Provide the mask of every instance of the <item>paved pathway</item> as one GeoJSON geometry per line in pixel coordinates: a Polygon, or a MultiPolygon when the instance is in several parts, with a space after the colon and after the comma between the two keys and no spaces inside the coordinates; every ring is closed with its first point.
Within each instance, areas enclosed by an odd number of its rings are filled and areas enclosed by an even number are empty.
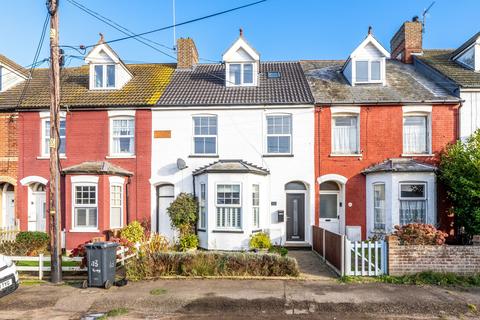
{"type": "Polygon", "coordinates": [[[334,280],[337,276],[330,267],[328,267],[318,255],[312,251],[308,250],[290,250],[288,255],[296,259],[298,263],[301,274],[301,276],[307,279],[312,280],[319,280],[330,281],[334,280]]]}

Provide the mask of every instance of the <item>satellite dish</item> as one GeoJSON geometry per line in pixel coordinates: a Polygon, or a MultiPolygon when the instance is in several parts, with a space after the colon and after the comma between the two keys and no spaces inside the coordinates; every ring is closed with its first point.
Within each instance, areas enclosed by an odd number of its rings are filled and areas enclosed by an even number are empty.
{"type": "Polygon", "coordinates": [[[177,161],[177,166],[178,170],[182,170],[186,168],[187,168],[187,166],[185,160],[184,160],[180,158],[178,158],[177,161]]]}

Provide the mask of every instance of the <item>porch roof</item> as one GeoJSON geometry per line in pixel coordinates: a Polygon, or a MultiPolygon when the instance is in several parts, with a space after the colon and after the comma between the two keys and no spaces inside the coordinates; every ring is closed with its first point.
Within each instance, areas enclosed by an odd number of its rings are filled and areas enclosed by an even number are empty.
{"type": "Polygon", "coordinates": [[[378,164],[369,167],[363,170],[362,173],[365,174],[381,172],[435,172],[437,169],[437,167],[429,164],[419,162],[411,158],[391,158],[393,159],[388,159],[378,164]]]}
{"type": "Polygon", "coordinates": [[[62,171],[63,174],[104,174],[111,175],[132,176],[133,173],[122,168],[116,165],[110,163],[106,161],[88,161],[76,165],[65,168],[62,171]]]}
{"type": "Polygon", "coordinates": [[[260,175],[268,175],[269,171],[268,170],[252,164],[242,160],[220,160],[195,170],[191,173],[195,176],[200,175],[206,173],[250,173],[260,175]]]}

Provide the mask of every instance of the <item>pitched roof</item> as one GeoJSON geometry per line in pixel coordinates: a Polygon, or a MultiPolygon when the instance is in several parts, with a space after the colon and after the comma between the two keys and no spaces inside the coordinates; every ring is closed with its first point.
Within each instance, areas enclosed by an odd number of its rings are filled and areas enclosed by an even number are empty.
{"type": "MultiPolygon", "coordinates": [[[[89,107],[126,106],[130,107],[152,105],[160,98],[172,75],[175,68],[175,64],[129,64],[128,68],[133,74],[133,78],[120,89],[112,90],[89,90],[89,66],[67,68],[61,69],[61,106],[76,107],[89,107]]],[[[42,108],[48,108],[50,104],[49,85],[49,69],[41,68],[34,70],[31,81],[24,81],[20,84],[0,94],[0,107],[16,107],[25,86],[28,82],[27,89],[19,107],[27,109],[42,108]]]]}
{"type": "Polygon", "coordinates": [[[269,170],[265,169],[244,161],[242,160],[220,160],[195,170],[192,173],[194,176],[206,173],[249,173],[261,175],[269,175],[269,170]]]}
{"type": "Polygon", "coordinates": [[[454,49],[442,49],[440,50],[424,50],[422,55],[415,56],[416,59],[444,75],[459,86],[466,88],[476,88],[480,87],[480,73],[462,66],[451,59],[454,52],[454,49]]]}
{"type": "Polygon", "coordinates": [[[131,176],[134,174],[118,166],[110,163],[106,161],[87,161],[76,165],[65,168],[61,171],[65,174],[105,174],[114,175],[131,176]]]}
{"type": "Polygon", "coordinates": [[[454,51],[451,54],[451,58],[453,58],[464,51],[465,49],[469,48],[472,44],[476,43],[477,40],[480,36],[480,32],[478,32],[469,39],[458,48],[454,51]]]}
{"type": "Polygon", "coordinates": [[[5,56],[0,54],[0,65],[3,65],[17,72],[24,77],[27,78],[29,77],[29,73],[28,70],[21,66],[16,63],[5,56]]]}
{"type": "Polygon", "coordinates": [[[383,103],[387,104],[400,103],[419,103],[442,102],[447,101],[458,102],[459,99],[451,95],[444,89],[433,82],[423,75],[415,71],[414,67],[395,60],[386,60],[386,85],[376,84],[366,84],[351,86],[345,78],[341,71],[344,61],[321,60],[323,61],[314,60],[316,61],[300,61],[303,68],[314,97],[316,103],[333,104],[374,104],[383,103]]]}
{"type": "Polygon", "coordinates": [[[239,87],[235,86],[227,87],[225,83],[225,64],[200,64],[192,69],[182,70],[176,70],[169,85],[158,102],[159,106],[227,105],[261,105],[284,104],[309,104],[313,102],[308,85],[301,68],[299,62],[260,62],[258,86],[239,87]],[[281,76],[277,78],[267,78],[267,72],[280,72],[281,76]]]}
{"type": "Polygon", "coordinates": [[[381,172],[434,172],[437,168],[434,166],[429,164],[421,163],[413,159],[407,158],[391,158],[393,159],[388,159],[381,163],[374,165],[363,170],[362,173],[365,174],[381,172]]]}

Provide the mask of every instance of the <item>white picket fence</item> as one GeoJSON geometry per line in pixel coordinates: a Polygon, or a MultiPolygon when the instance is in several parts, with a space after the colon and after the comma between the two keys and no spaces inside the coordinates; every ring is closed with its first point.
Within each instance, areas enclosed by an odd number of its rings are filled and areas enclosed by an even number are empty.
{"type": "MultiPolygon", "coordinates": [[[[41,254],[38,256],[9,256],[15,262],[19,262],[23,261],[34,262],[39,265],[31,266],[16,266],[16,269],[21,272],[23,271],[30,272],[38,272],[38,279],[42,280],[44,276],[44,272],[50,272],[52,268],[48,265],[45,265],[45,262],[50,262],[52,257],[41,254]]],[[[77,266],[62,266],[62,272],[78,272],[87,271],[87,268],[81,268],[80,265],[83,257],[67,257],[63,256],[62,259],[63,262],[74,262],[78,264],[77,266]]],[[[117,256],[121,256],[116,260],[117,265],[119,264],[124,265],[126,260],[136,256],[136,253],[128,252],[128,248],[122,246],[117,249],[117,256]]]]}
{"type": "Polygon", "coordinates": [[[345,244],[344,248],[345,252],[345,257],[344,261],[345,265],[344,271],[345,275],[360,276],[378,276],[386,273],[387,267],[387,246],[385,241],[351,241],[345,238],[345,244]]]}
{"type": "Polygon", "coordinates": [[[12,226],[10,227],[4,227],[0,228],[0,243],[6,242],[15,241],[16,237],[16,236],[20,231],[18,227],[19,226],[12,226]]]}

